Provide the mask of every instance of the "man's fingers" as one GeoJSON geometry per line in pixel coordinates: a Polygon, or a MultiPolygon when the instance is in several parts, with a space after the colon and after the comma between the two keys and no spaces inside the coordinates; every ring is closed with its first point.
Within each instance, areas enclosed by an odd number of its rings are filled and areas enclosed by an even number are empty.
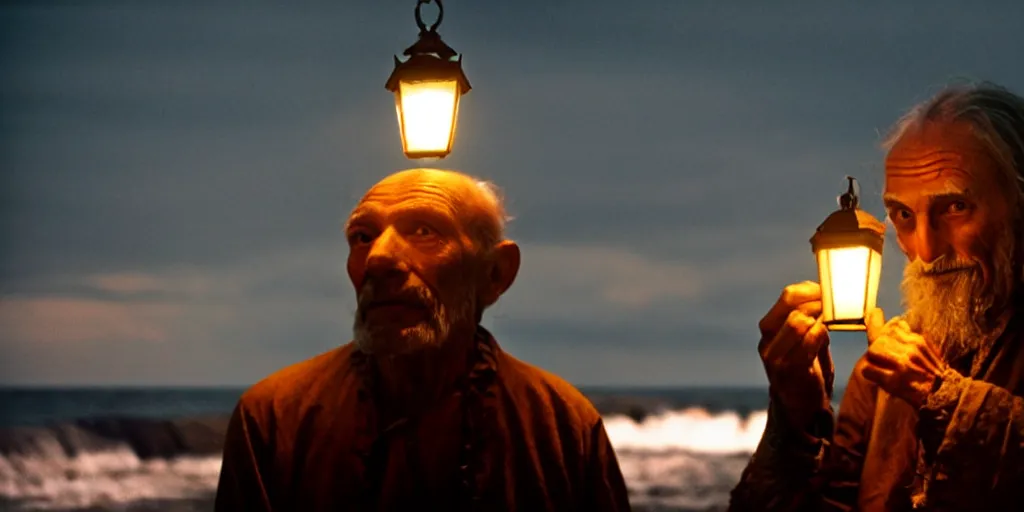
{"type": "Polygon", "coordinates": [[[923,336],[913,331],[905,320],[900,317],[894,317],[892,330],[892,335],[900,341],[906,343],[910,343],[918,346],[923,357],[930,363],[929,367],[933,369],[941,369],[944,365],[943,361],[936,350],[923,336]]]}
{"type": "Polygon", "coordinates": [[[790,356],[794,358],[794,362],[797,360],[803,361],[809,365],[819,354],[823,345],[827,344],[828,340],[828,330],[820,320],[817,320],[805,333],[800,344],[791,351],[790,356]]]}
{"type": "Polygon", "coordinates": [[[931,344],[924,341],[921,351],[932,363],[940,374],[945,366],[945,364],[942,358],[931,344]]]}
{"type": "Polygon", "coordinates": [[[895,370],[899,368],[900,366],[899,362],[896,357],[886,352],[875,350],[869,350],[866,354],[866,359],[869,364],[884,369],[895,370]]]}
{"type": "Polygon", "coordinates": [[[914,354],[913,359],[914,363],[934,375],[938,375],[942,373],[941,366],[929,358],[924,351],[918,351],[914,354]]]}
{"type": "Polygon", "coordinates": [[[785,287],[777,301],[765,315],[759,323],[759,327],[763,335],[772,335],[780,329],[790,313],[804,303],[821,300],[821,289],[819,284],[811,281],[805,281],[800,283],[792,284],[785,287]]]}
{"type": "Polygon", "coordinates": [[[833,387],[835,372],[834,362],[831,357],[830,350],[830,340],[827,329],[819,319],[818,324],[822,325],[824,338],[819,346],[817,357],[826,386],[827,391],[831,397],[833,387]]]}
{"type": "Polygon", "coordinates": [[[822,304],[821,300],[813,300],[811,301],[805,302],[799,305],[796,309],[807,316],[812,318],[816,318],[820,316],[822,312],[822,304]]]}
{"type": "Polygon", "coordinates": [[[862,374],[865,379],[883,388],[887,387],[887,383],[891,380],[892,371],[880,368],[871,364],[863,366],[862,374]]]}
{"type": "Polygon", "coordinates": [[[913,341],[916,348],[915,354],[918,364],[936,374],[942,373],[943,362],[928,342],[922,337],[918,335],[914,335],[913,341]]]}
{"type": "Polygon", "coordinates": [[[799,346],[808,330],[815,324],[815,320],[797,310],[793,310],[788,316],[785,322],[765,349],[762,355],[765,361],[780,361],[784,359],[794,347],[799,346]]]}
{"type": "Polygon", "coordinates": [[[940,373],[942,364],[940,359],[925,339],[922,336],[904,329],[894,328],[887,334],[899,342],[914,347],[912,354],[917,355],[914,359],[916,363],[929,370],[935,373],[940,373]]]}
{"type": "Polygon", "coordinates": [[[921,335],[913,332],[908,329],[899,331],[903,339],[917,346],[922,357],[930,363],[932,368],[940,371],[944,364],[943,359],[929,341],[921,335]]]}
{"type": "MultiPolygon", "coordinates": [[[[793,314],[793,311],[797,311],[808,317],[815,319],[821,315],[822,309],[822,302],[819,300],[815,301],[811,301],[801,304],[788,314],[793,314]]],[[[778,333],[782,327],[782,323],[770,329],[762,330],[762,341],[760,347],[766,346],[778,333]]]]}
{"type": "Polygon", "coordinates": [[[872,344],[882,332],[886,326],[883,309],[879,308],[875,308],[870,311],[865,319],[867,333],[868,345],[872,344]]]}

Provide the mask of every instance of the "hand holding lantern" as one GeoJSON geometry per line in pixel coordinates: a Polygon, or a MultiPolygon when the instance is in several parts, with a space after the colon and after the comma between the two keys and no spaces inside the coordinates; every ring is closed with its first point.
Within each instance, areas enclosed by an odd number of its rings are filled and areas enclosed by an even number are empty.
{"type": "Polygon", "coordinates": [[[865,317],[875,306],[881,267],[884,225],[869,214],[858,208],[859,200],[854,188],[855,180],[850,176],[848,192],[839,197],[840,210],[833,213],[820,225],[810,243],[818,261],[820,284],[808,281],[787,286],[775,304],[759,323],[761,338],[758,349],[771,387],[772,408],[794,427],[817,437],[828,434],[815,430],[830,423],[817,420],[822,414],[828,414],[834,379],[834,366],[830,354],[829,330],[866,330],[865,317]]]}

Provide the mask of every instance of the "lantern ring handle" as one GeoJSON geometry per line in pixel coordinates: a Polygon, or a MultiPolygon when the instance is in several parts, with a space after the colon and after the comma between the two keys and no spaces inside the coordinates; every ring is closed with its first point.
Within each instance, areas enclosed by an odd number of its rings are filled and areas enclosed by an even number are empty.
{"type": "Polygon", "coordinates": [[[848,191],[837,198],[839,205],[843,210],[854,209],[858,208],[859,204],[859,184],[853,176],[846,175],[846,180],[848,180],[848,191]]]}
{"type": "Polygon", "coordinates": [[[415,20],[421,34],[429,32],[434,33],[442,21],[444,14],[444,9],[441,0],[422,0],[418,0],[415,10],[415,20]],[[421,11],[421,6],[425,4],[431,3],[431,1],[437,5],[438,9],[438,13],[437,18],[433,24],[428,29],[422,20],[421,11]]]}

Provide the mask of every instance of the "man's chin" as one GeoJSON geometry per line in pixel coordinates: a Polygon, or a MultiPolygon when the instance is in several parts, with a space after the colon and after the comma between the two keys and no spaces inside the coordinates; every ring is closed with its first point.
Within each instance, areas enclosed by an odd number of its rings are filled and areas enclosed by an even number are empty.
{"type": "Polygon", "coordinates": [[[399,329],[377,329],[361,331],[357,329],[355,340],[357,348],[363,352],[371,355],[392,356],[410,355],[430,348],[437,344],[432,342],[433,337],[424,332],[427,327],[421,326],[399,329]]]}

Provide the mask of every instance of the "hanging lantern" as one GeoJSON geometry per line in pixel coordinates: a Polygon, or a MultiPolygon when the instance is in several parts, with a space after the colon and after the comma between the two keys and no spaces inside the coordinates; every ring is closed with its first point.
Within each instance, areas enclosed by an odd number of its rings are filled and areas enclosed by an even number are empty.
{"type": "Polygon", "coordinates": [[[858,208],[859,198],[854,189],[855,179],[848,176],[849,190],[838,198],[840,209],[831,214],[817,229],[810,241],[817,261],[822,295],[822,321],[830,331],[858,331],[866,329],[865,320],[867,313],[876,307],[881,270],[885,225],[870,214],[858,208]]]}
{"type": "Polygon", "coordinates": [[[403,52],[409,58],[403,62],[395,55],[395,67],[385,86],[395,97],[398,120],[404,154],[410,159],[429,158],[443,158],[450,153],[454,141],[460,98],[472,88],[461,67],[461,57],[453,49],[443,42],[436,30],[442,20],[444,11],[441,0],[433,0],[439,10],[437,20],[428,29],[422,21],[420,7],[432,0],[418,0],[415,11],[416,22],[419,29],[419,40],[403,52]]]}

